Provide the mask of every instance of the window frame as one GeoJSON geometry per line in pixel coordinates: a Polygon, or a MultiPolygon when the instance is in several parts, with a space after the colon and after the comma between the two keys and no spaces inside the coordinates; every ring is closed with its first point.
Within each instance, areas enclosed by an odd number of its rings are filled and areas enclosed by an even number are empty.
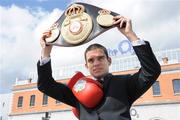
{"type": "Polygon", "coordinates": [[[49,95],[43,94],[43,98],[42,105],[44,106],[48,105],[48,96],[49,95]]]}
{"type": "Polygon", "coordinates": [[[160,83],[159,81],[155,81],[152,86],[152,92],[153,96],[161,96],[161,92],[160,83]],[[158,90],[158,91],[157,92],[157,90],[158,90]]]}
{"type": "Polygon", "coordinates": [[[172,80],[173,90],[174,95],[180,95],[180,89],[178,89],[178,92],[176,92],[175,87],[177,84],[176,82],[176,84],[173,82],[178,81],[179,81],[179,87],[176,88],[179,88],[180,86],[180,79],[178,78],[172,80]]]}
{"type": "Polygon", "coordinates": [[[23,101],[24,97],[23,96],[19,96],[18,99],[17,106],[18,108],[22,108],[23,106],[23,101]]]}
{"type": "Polygon", "coordinates": [[[56,105],[58,105],[62,104],[62,102],[58,100],[55,100],[56,105]]]}
{"type": "Polygon", "coordinates": [[[35,102],[36,96],[35,95],[31,95],[30,97],[30,101],[29,106],[31,107],[35,106],[35,102]]]}

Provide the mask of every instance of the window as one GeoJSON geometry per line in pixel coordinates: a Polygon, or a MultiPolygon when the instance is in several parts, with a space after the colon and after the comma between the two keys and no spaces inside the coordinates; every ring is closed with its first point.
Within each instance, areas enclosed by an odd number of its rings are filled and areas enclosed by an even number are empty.
{"type": "Polygon", "coordinates": [[[45,94],[43,94],[43,103],[41,104],[46,105],[48,104],[48,96],[45,94]]]}
{"type": "Polygon", "coordinates": [[[156,95],[154,96],[159,95],[160,95],[160,88],[159,81],[156,81],[153,85],[152,87],[153,91],[153,95],[156,95]]]}
{"type": "Polygon", "coordinates": [[[175,79],[174,78],[173,83],[174,94],[180,94],[180,79],[175,79]]]}
{"type": "Polygon", "coordinates": [[[62,103],[58,100],[56,100],[56,104],[59,104],[62,103]]]}
{"type": "Polygon", "coordinates": [[[31,95],[30,98],[30,104],[28,105],[32,106],[35,106],[35,95],[31,95]]]}
{"type": "Polygon", "coordinates": [[[3,102],[2,107],[5,107],[5,102],[3,102]]]}
{"type": "Polygon", "coordinates": [[[22,107],[23,103],[23,96],[20,96],[18,99],[18,103],[17,107],[22,107]]]}

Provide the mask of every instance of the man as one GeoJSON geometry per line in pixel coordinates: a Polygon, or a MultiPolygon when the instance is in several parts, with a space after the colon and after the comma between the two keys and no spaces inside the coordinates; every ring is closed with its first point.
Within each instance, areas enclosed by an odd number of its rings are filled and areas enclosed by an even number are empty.
{"type": "Polygon", "coordinates": [[[148,42],[139,39],[132,29],[132,25],[131,20],[122,16],[114,16],[114,25],[117,25],[118,30],[130,40],[133,46],[135,52],[140,62],[141,66],[138,72],[132,75],[113,75],[109,73],[109,67],[111,63],[111,58],[108,56],[106,48],[99,44],[95,44],[91,45],[86,49],[85,54],[85,59],[86,63],[85,65],[94,79],[101,79],[102,81],[104,96],[100,103],[96,107],[92,108],[88,108],[81,104],[77,99],[69,88],[65,85],[57,82],[53,79],[52,74],[51,66],[50,57],[52,46],[46,46],[44,41],[44,37],[49,37],[50,35],[46,32],[41,40],[42,52],[41,60],[38,63],[38,89],[44,93],[58,100],[78,109],[80,114],[79,120],[131,120],[130,114],[129,110],[134,101],[138,99],[144,92],[148,90],[158,77],[161,71],[160,66],[153,53],[148,42]]]}

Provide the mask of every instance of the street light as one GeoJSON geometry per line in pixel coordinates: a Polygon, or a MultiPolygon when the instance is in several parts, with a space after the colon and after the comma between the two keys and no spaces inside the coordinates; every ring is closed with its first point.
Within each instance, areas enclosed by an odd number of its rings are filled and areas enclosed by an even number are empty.
{"type": "Polygon", "coordinates": [[[49,112],[45,112],[45,117],[42,117],[42,120],[50,120],[50,118],[51,114],[49,112]]]}

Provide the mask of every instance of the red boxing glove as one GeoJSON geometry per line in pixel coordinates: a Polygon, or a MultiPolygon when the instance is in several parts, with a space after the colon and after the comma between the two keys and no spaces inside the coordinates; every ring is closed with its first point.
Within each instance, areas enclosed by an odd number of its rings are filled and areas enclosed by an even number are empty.
{"type": "MultiPolygon", "coordinates": [[[[98,82],[90,78],[85,77],[81,72],[77,72],[71,79],[68,84],[69,87],[72,91],[75,96],[79,101],[82,104],[86,107],[88,108],[92,108],[96,106],[97,106],[97,105],[101,100],[103,96],[103,94],[102,85],[98,82]]],[[[75,110],[73,110],[73,112],[76,116],[77,111],[75,110]]]]}

